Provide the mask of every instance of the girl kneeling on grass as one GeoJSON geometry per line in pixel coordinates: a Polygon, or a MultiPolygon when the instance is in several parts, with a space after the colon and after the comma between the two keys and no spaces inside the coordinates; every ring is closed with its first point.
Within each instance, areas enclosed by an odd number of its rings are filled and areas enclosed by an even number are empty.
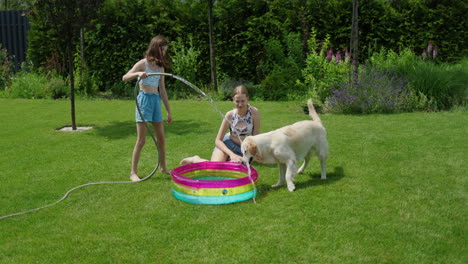
{"type": "MultiPolygon", "coordinates": [[[[170,68],[170,60],[167,53],[168,47],[168,41],[162,36],[156,36],[150,42],[144,58],[140,60],[122,77],[123,81],[129,81],[137,77],[141,79],[139,82],[140,91],[137,97],[138,104],[142,113],[144,120],[151,123],[155,131],[159,149],[161,172],[165,173],[169,173],[166,164],[165,141],[163,121],[161,106],[161,99],[164,104],[167,114],[167,123],[171,125],[172,121],[171,112],[165,87],[165,80],[163,75],[156,75],[148,76],[148,73],[165,72],[165,68],[170,68]]],[[[145,144],[147,128],[142,118],[136,109],[137,140],[132,155],[132,165],[130,179],[133,181],[139,181],[140,179],[137,174],[138,164],[142,148],[145,144]]]]}
{"type": "MultiPolygon", "coordinates": [[[[235,109],[227,112],[222,122],[215,140],[215,147],[211,157],[211,161],[227,161],[240,163],[242,161],[241,142],[247,136],[260,134],[260,118],[259,111],[255,107],[248,105],[248,93],[247,88],[243,85],[239,85],[233,91],[232,96],[235,109]],[[226,134],[226,133],[229,128],[230,132],[226,134]]],[[[198,155],[184,159],[179,163],[182,165],[206,161],[206,159],[202,159],[198,155]]]]}

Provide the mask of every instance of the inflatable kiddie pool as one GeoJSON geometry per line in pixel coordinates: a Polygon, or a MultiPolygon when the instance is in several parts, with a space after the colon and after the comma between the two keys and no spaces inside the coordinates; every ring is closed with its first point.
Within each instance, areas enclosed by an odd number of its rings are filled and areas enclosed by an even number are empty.
{"type": "Polygon", "coordinates": [[[244,201],[255,197],[256,193],[255,183],[258,178],[258,173],[252,166],[250,169],[251,173],[249,177],[248,168],[244,165],[239,163],[225,162],[215,162],[207,161],[204,162],[189,164],[178,167],[172,170],[171,174],[172,182],[172,186],[171,191],[174,197],[182,201],[194,204],[226,204],[244,201]]]}

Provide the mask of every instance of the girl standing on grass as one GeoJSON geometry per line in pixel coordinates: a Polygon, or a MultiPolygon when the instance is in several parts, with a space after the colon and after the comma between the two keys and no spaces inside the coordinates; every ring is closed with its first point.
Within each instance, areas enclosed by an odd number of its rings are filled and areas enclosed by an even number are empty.
{"type": "MultiPolygon", "coordinates": [[[[170,59],[167,53],[168,47],[168,41],[162,36],[155,36],[150,42],[144,58],[138,61],[122,78],[126,82],[130,81],[137,77],[140,77],[139,85],[140,89],[137,98],[138,104],[142,113],[144,120],[151,123],[155,131],[159,149],[160,167],[162,173],[169,173],[166,164],[165,139],[161,103],[161,99],[166,109],[168,125],[172,123],[172,117],[165,85],[165,80],[163,75],[156,75],[148,76],[148,73],[165,72],[165,68],[171,68],[170,59]]],[[[137,139],[132,156],[132,165],[130,179],[133,181],[139,181],[140,179],[137,172],[141,151],[145,144],[147,128],[137,109],[136,110],[137,139]]]]}
{"type": "MultiPolygon", "coordinates": [[[[242,162],[241,141],[247,136],[260,134],[260,115],[258,109],[248,104],[248,90],[244,85],[240,85],[233,90],[232,97],[235,108],[232,110],[226,113],[225,117],[222,122],[215,140],[215,147],[212,153],[211,161],[227,161],[240,163],[242,162]],[[226,133],[229,129],[230,133],[226,133]]],[[[206,161],[206,159],[202,159],[198,155],[184,159],[179,163],[182,165],[206,161]]]]}

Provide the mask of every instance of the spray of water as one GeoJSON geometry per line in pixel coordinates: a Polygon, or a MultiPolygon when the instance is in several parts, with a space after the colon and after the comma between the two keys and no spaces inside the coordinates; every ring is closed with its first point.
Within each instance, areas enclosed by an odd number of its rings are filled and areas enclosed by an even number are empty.
{"type": "MultiPolygon", "coordinates": [[[[218,114],[224,119],[224,115],[219,109],[212,98],[196,86],[185,79],[179,76],[173,74],[165,73],[148,73],[149,76],[154,75],[162,75],[169,76],[178,80],[182,82],[200,94],[204,97],[208,99],[218,114]]],[[[228,119],[227,121],[231,124],[231,123],[228,119]]]]}

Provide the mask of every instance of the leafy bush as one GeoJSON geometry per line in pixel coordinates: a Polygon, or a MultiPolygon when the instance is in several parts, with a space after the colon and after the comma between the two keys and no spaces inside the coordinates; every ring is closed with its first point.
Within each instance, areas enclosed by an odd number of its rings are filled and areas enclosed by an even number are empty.
{"type": "Polygon", "coordinates": [[[97,84],[94,80],[93,76],[90,74],[89,70],[85,67],[75,67],[77,74],[75,74],[75,92],[78,96],[83,97],[89,98],[94,96],[98,93],[98,88],[97,84]]]}
{"type": "Polygon", "coordinates": [[[107,96],[111,97],[112,98],[130,98],[134,97],[134,93],[136,81],[134,82],[121,82],[123,81],[115,83],[109,87],[108,92],[109,92],[107,96]]]}
{"type": "Polygon", "coordinates": [[[302,45],[299,34],[291,33],[284,36],[284,44],[278,40],[274,39],[270,39],[265,45],[266,55],[266,59],[260,63],[257,69],[267,76],[265,78],[261,83],[260,89],[257,93],[265,100],[289,100],[296,96],[303,96],[305,92],[302,86],[298,85],[296,81],[302,79],[301,71],[303,60],[301,51],[302,49],[302,45]]]}
{"type": "Polygon", "coordinates": [[[331,55],[331,49],[328,35],[320,46],[316,38],[316,33],[315,29],[312,29],[310,38],[308,42],[309,46],[309,53],[306,59],[305,66],[302,70],[302,76],[304,81],[299,83],[307,90],[307,96],[312,98],[319,108],[323,107],[323,103],[331,94],[330,89],[336,84],[344,81],[348,78],[348,74],[350,70],[349,58],[344,58],[342,60],[331,55]]]}
{"type": "Polygon", "coordinates": [[[69,97],[70,93],[69,88],[64,80],[60,78],[56,77],[55,78],[51,78],[46,81],[44,91],[45,97],[43,98],[53,99],[57,99],[69,97]]]}
{"type": "Polygon", "coordinates": [[[456,105],[461,105],[465,99],[466,101],[466,93],[468,86],[468,68],[463,69],[460,65],[456,66],[444,64],[439,64],[419,62],[415,67],[408,69],[406,76],[410,81],[415,90],[425,94],[429,99],[434,101],[435,105],[438,110],[447,110],[456,105]]]}
{"type": "MultiPolygon", "coordinates": [[[[197,79],[197,71],[198,71],[200,62],[198,60],[201,52],[193,46],[193,37],[189,35],[188,38],[188,48],[183,40],[179,38],[171,43],[171,49],[173,65],[172,72],[195,85],[198,85],[196,81],[197,79]]],[[[168,93],[172,98],[177,97],[185,97],[189,94],[193,94],[191,90],[187,93],[188,89],[191,89],[187,85],[180,81],[171,81],[166,78],[166,82],[171,83],[168,93]]]]}
{"type": "Polygon", "coordinates": [[[152,38],[156,35],[162,34],[166,36],[169,42],[169,53],[171,53],[172,40],[176,39],[177,36],[183,36],[187,31],[181,31],[182,26],[182,21],[176,18],[180,8],[175,1],[164,1],[166,2],[139,0],[135,1],[117,0],[105,1],[102,7],[99,11],[99,16],[94,23],[96,28],[85,32],[85,39],[86,59],[90,71],[92,75],[99,87],[100,91],[106,91],[110,90],[113,96],[122,95],[126,96],[129,92],[127,88],[133,86],[122,84],[121,78],[138,60],[142,59],[149,43],[152,38]]]}
{"type": "Polygon", "coordinates": [[[421,92],[418,92],[411,88],[411,84],[407,84],[407,92],[405,97],[403,98],[401,108],[401,112],[406,111],[406,112],[423,111],[430,111],[428,112],[436,111],[436,106],[433,100],[429,99],[426,95],[421,92]]]}
{"type": "Polygon", "coordinates": [[[5,91],[5,96],[11,98],[43,99],[56,99],[66,97],[69,95],[69,91],[65,81],[59,77],[53,75],[47,76],[43,74],[34,72],[25,72],[25,71],[17,74],[12,80],[11,86],[5,91]]]}
{"type": "Polygon", "coordinates": [[[84,57],[84,54],[81,54],[81,49],[80,52],[77,52],[74,57],[74,66],[75,72],[74,76],[75,80],[75,93],[78,97],[87,98],[91,98],[97,95],[99,88],[96,79],[93,75],[88,66],[84,57]]]}
{"type": "Polygon", "coordinates": [[[388,70],[392,69],[396,74],[400,75],[404,75],[404,73],[414,66],[418,61],[418,57],[409,49],[404,49],[398,53],[392,50],[388,50],[383,48],[378,52],[373,53],[371,57],[369,58],[368,63],[373,66],[383,69],[388,70]]]}
{"type": "Polygon", "coordinates": [[[413,94],[419,94],[426,97],[430,103],[431,107],[437,110],[445,110],[457,105],[466,104],[468,84],[468,59],[462,60],[460,64],[455,65],[433,61],[424,60],[408,49],[403,50],[399,54],[391,50],[387,51],[382,49],[380,52],[376,53],[369,59],[369,63],[375,67],[391,70],[401,77],[407,80],[412,90],[413,94]]]}
{"type": "Polygon", "coordinates": [[[11,79],[11,74],[13,70],[13,65],[9,59],[8,56],[7,50],[2,48],[1,43],[0,46],[0,90],[4,90],[10,85],[11,79]]]}
{"type": "Polygon", "coordinates": [[[284,66],[276,65],[267,77],[261,82],[260,89],[258,92],[264,100],[270,100],[274,101],[294,99],[294,96],[304,96],[303,92],[301,90],[301,86],[296,85],[296,81],[300,76],[300,69],[293,63],[288,63],[284,66]]]}

